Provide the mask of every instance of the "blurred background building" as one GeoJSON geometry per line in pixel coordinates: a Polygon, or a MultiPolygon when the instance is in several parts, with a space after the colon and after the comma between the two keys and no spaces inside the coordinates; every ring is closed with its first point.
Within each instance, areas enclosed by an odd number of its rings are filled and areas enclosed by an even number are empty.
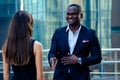
{"type": "MultiPolygon", "coordinates": [[[[53,71],[49,68],[49,66],[47,62],[47,56],[49,48],[50,48],[51,38],[56,28],[65,26],[66,24],[67,26],[66,17],[66,10],[69,4],[76,3],[81,5],[84,16],[82,20],[82,24],[86,25],[86,26],[96,30],[96,35],[98,36],[100,43],[102,49],[103,59],[102,63],[99,65],[91,66],[91,74],[92,80],[108,80],[106,79],[113,80],[120,80],[120,61],[119,63],[120,58],[117,56],[120,56],[120,50],[117,48],[120,48],[120,22],[119,13],[120,15],[119,3],[120,5],[120,0],[0,0],[0,51],[6,38],[8,29],[8,26],[12,17],[16,11],[23,10],[25,10],[32,14],[35,23],[34,26],[34,31],[33,38],[41,42],[43,45],[44,52],[43,57],[44,71],[46,79],[47,80],[52,80],[52,75],[53,71]]],[[[0,79],[2,80],[2,59],[0,54],[0,69],[1,77],[0,79]]]]}

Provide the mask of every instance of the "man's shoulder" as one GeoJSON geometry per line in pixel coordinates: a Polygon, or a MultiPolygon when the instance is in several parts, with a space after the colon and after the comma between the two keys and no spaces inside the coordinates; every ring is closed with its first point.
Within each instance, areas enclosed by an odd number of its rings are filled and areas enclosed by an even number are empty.
{"type": "Polygon", "coordinates": [[[95,30],[85,26],[86,25],[81,25],[82,29],[84,29],[86,32],[95,33],[95,30]]]}

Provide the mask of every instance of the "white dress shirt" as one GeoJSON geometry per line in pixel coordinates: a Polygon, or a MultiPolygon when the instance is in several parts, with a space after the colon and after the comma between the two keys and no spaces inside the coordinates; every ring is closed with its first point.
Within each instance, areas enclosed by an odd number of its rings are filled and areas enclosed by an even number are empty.
{"type": "Polygon", "coordinates": [[[72,54],[74,50],[78,37],[78,36],[80,32],[81,27],[81,25],[77,31],[76,29],[76,31],[73,35],[73,33],[70,29],[68,24],[66,31],[68,31],[69,29],[68,36],[68,42],[70,50],[70,54],[72,54]]]}

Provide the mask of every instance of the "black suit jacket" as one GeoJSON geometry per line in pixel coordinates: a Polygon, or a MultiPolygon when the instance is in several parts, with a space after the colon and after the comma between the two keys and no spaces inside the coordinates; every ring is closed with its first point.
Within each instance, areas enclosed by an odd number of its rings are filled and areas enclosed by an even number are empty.
{"type": "Polygon", "coordinates": [[[78,37],[77,42],[75,46],[74,50],[72,54],[77,55],[75,56],[81,57],[82,61],[82,65],[78,64],[79,63],[65,66],[61,61],[61,59],[63,56],[67,56],[67,53],[70,52],[68,42],[68,31],[66,31],[67,26],[57,29],[56,30],[52,38],[51,46],[48,56],[49,64],[50,62],[50,58],[55,57],[56,57],[58,61],[57,62],[57,63],[54,74],[53,80],[66,80],[68,73],[68,69],[70,69],[70,74],[71,80],[90,80],[89,71],[90,73],[89,66],[92,65],[97,64],[101,62],[102,57],[101,56],[101,50],[98,39],[95,34],[95,31],[91,29],[89,29],[86,27],[82,25],[81,24],[81,29],[79,34],[78,37]]]}

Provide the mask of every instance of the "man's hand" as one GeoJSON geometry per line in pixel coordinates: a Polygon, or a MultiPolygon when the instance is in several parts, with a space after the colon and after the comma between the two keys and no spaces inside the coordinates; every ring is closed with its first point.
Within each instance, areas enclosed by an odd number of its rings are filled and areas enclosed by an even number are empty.
{"type": "Polygon", "coordinates": [[[68,56],[67,57],[63,57],[62,59],[62,63],[65,65],[74,64],[78,63],[78,57],[76,55],[68,54],[68,56]]]}
{"type": "Polygon", "coordinates": [[[51,69],[52,68],[54,70],[56,66],[56,61],[57,61],[56,57],[52,57],[54,58],[50,58],[51,69]]]}

